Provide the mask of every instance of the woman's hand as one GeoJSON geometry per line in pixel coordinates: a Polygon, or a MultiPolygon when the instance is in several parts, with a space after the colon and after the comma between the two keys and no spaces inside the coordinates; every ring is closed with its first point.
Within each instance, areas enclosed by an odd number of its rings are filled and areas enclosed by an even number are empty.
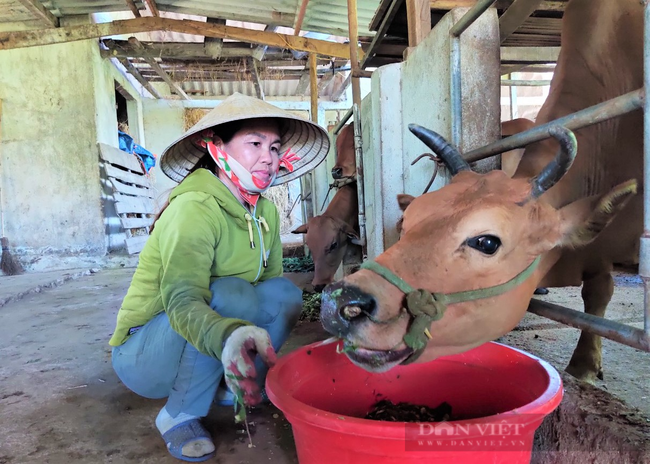
{"type": "Polygon", "coordinates": [[[254,363],[257,353],[270,368],[276,363],[276,354],[272,346],[268,331],[255,326],[242,326],[233,331],[226,341],[222,353],[221,360],[223,364],[226,384],[233,393],[248,406],[259,404],[262,400],[260,389],[255,380],[257,374],[254,363]]]}

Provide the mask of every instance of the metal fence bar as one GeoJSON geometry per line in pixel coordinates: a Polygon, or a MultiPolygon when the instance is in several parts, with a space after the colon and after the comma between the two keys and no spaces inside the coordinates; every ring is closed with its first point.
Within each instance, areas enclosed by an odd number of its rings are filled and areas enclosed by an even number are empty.
{"type": "MultiPolygon", "coordinates": [[[[644,169],[643,174],[644,186],[643,190],[644,206],[644,231],[640,240],[639,273],[643,281],[644,289],[644,329],[646,337],[650,337],[650,109],[649,105],[645,104],[644,109],[644,169]]],[[[650,88],[650,2],[645,2],[644,13],[644,89],[650,88]]]]}
{"type": "Polygon", "coordinates": [[[337,124],[334,128],[333,133],[334,135],[338,135],[338,134],[343,127],[353,114],[353,110],[351,107],[346,113],[344,116],[337,124]]]}
{"type": "Polygon", "coordinates": [[[529,305],[528,311],[535,314],[603,337],[644,351],[650,351],[650,338],[643,330],[632,327],[628,325],[564,307],[535,299],[532,299],[529,305]]]}
{"type": "Polygon", "coordinates": [[[479,17],[497,0],[480,0],[450,29],[450,34],[454,37],[458,37],[479,17]]]}
{"type": "Polygon", "coordinates": [[[356,166],[356,178],[358,202],[358,214],[360,238],[362,249],[362,262],[367,259],[367,242],[366,227],[365,204],[364,175],[362,149],[361,118],[360,110],[359,106],[355,103],[352,108],[353,113],[354,133],[354,143],[356,166]]]}
{"type": "Polygon", "coordinates": [[[574,130],[604,121],[630,112],[643,106],[645,101],[645,89],[639,89],[634,91],[544,124],[531,129],[471,151],[463,155],[468,162],[474,162],[503,152],[522,147],[531,143],[543,140],[549,137],[548,131],[550,127],[559,124],[574,130]]]}
{"type": "Polygon", "coordinates": [[[450,92],[451,104],[451,143],[457,147],[460,147],[462,142],[462,91],[461,66],[461,56],[460,35],[497,0],[480,0],[450,29],[451,39],[451,54],[450,58],[451,80],[450,92]]]}

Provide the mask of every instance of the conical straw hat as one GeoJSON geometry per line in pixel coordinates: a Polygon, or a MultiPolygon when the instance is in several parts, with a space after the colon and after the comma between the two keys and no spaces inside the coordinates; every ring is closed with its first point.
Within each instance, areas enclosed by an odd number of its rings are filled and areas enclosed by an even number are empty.
{"type": "Polygon", "coordinates": [[[168,177],[177,182],[181,182],[202,157],[208,152],[204,149],[199,147],[192,142],[192,136],[206,129],[233,121],[255,118],[278,118],[282,120],[281,127],[281,155],[290,149],[294,153],[299,156],[300,160],[293,162],[294,170],[290,172],[282,167],[273,185],[278,185],[288,182],[301,176],[313,169],[324,160],[329,150],[330,142],[327,132],[320,126],[259,99],[236,93],[226,99],[206,115],[182,136],[165,149],[160,159],[160,166],[162,170],[168,177]]]}

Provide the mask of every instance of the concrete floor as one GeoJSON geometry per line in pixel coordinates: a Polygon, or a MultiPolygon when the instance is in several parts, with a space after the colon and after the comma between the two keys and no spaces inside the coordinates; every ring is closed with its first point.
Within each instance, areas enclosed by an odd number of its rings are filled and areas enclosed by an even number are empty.
{"type": "MultiPolygon", "coordinates": [[[[133,269],[102,270],[95,273],[83,269],[69,271],[0,278],[0,464],[153,463],[177,463],[168,453],[153,424],[154,418],[165,401],[143,399],[132,393],[119,382],[110,365],[110,347],[106,344],[114,328],[115,316],[131,279],[133,269]]],[[[224,464],[271,462],[281,464],[292,464],[297,462],[290,426],[274,406],[266,406],[253,411],[249,416],[253,423],[253,449],[249,447],[242,427],[234,424],[231,408],[215,408],[205,422],[215,439],[218,455],[212,462],[224,464]]],[[[604,351],[605,379],[601,387],[641,409],[650,418],[650,385],[647,374],[650,363],[650,354],[605,341],[604,351]]],[[[530,315],[522,324],[521,328],[504,337],[504,342],[521,347],[548,360],[559,369],[563,368],[573,348],[578,332],[530,315]]],[[[637,323],[642,320],[639,302],[641,292],[638,283],[620,280],[608,317],[637,323]]],[[[281,353],[286,353],[299,346],[328,337],[317,322],[299,324],[281,353]]],[[[577,304],[576,289],[553,290],[547,299],[556,302],[577,304]]],[[[297,275],[301,285],[309,280],[309,275],[297,275]]]]}

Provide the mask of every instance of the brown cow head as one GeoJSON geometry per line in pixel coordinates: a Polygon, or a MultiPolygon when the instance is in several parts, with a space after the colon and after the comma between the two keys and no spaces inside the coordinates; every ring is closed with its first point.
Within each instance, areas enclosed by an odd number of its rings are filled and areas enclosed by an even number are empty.
{"type": "Polygon", "coordinates": [[[410,129],[442,158],[454,176],[450,184],[441,189],[416,198],[406,195],[397,198],[404,212],[400,241],[376,258],[375,262],[390,270],[413,288],[447,294],[496,286],[512,279],[532,264],[536,257],[542,255],[541,262],[530,277],[516,287],[500,295],[447,305],[443,317],[431,323],[425,348],[416,353],[403,340],[415,320],[406,309],[405,293],[372,270],[363,269],[326,288],[322,297],[321,320],[327,330],[344,339],[345,352],[353,362],[370,371],[384,371],[404,361],[411,362],[418,355],[418,362],[465,351],[499,337],[514,328],[523,316],[536,286],[553,263],[554,248],[583,245],[594,239],[636,191],[635,180],[622,184],[603,197],[582,199],[558,210],[537,199],[569,169],[575,155],[575,137],[565,129],[553,130],[561,145],[559,155],[534,180],[512,179],[501,171],[493,171],[483,175],[472,172],[459,153],[438,135],[418,126],[410,129]]]}
{"type": "Polygon", "coordinates": [[[336,140],[336,160],[331,172],[333,179],[337,179],[348,178],[354,176],[356,172],[356,163],[354,145],[354,128],[352,123],[350,123],[341,130],[336,140]]]}
{"type": "Polygon", "coordinates": [[[314,277],[312,283],[316,291],[320,291],[328,284],[333,283],[334,276],[346,252],[348,243],[360,244],[358,235],[354,230],[352,226],[340,219],[324,214],[323,215],[310,218],[308,222],[293,230],[293,234],[306,234],[306,243],[311,253],[314,264],[314,277]]]}

